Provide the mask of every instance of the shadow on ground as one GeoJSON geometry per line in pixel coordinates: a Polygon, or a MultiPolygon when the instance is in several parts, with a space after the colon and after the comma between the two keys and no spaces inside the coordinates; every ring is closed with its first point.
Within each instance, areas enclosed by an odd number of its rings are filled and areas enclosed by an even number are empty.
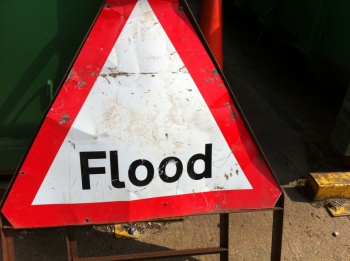
{"type": "MultiPolygon", "coordinates": [[[[39,261],[45,261],[43,260],[54,261],[67,260],[66,239],[66,228],[51,228],[49,229],[38,229],[22,230],[16,231],[15,240],[16,261],[26,260],[39,261]]],[[[89,225],[88,227],[80,227],[74,228],[73,232],[78,243],[79,257],[93,257],[97,253],[101,256],[106,256],[122,254],[133,254],[147,252],[154,252],[170,250],[170,248],[165,247],[130,239],[114,239],[114,234],[102,233],[92,229],[89,225]]],[[[175,258],[161,259],[171,261],[175,260],[192,261],[200,260],[192,257],[179,257],[175,258]]],[[[2,251],[0,251],[0,260],[3,261],[2,251]]]]}
{"type": "Polygon", "coordinates": [[[262,34],[262,28],[243,18],[233,10],[233,6],[226,2],[223,9],[224,35],[224,73],[244,114],[258,141],[277,179],[281,185],[287,185],[306,176],[309,172],[340,171],[348,170],[348,166],[343,163],[337,154],[333,151],[329,141],[345,92],[335,87],[325,88],[314,76],[310,69],[305,64],[305,59],[298,52],[275,41],[268,34],[262,34]]]}

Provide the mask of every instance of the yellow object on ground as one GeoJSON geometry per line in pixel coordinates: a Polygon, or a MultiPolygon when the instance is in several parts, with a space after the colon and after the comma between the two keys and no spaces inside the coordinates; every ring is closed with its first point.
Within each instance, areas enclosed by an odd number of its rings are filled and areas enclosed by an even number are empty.
{"type": "Polygon", "coordinates": [[[114,233],[116,238],[119,239],[137,239],[139,238],[141,234],[139,230],[135,228],[131,227],[128,228],[121,224],[115,224],[114,227],[114,233]]]}
{"type": "Polygon", "coordinates": [[[350,172],[330,172],[326,173],[310,173],[306,180],[306,185],[307,192],[313,200],[321,200],[335,198],[350,198],[350,172]]]}
{"type": "Polygon", "coordinates": [[[350,205],[349,203],[345,203],[340,206],[335,206],[337,207],[331,206],[327,206],[328,211],[330,212],[333,217],[345,216],[349,216],[350,214],[350,205]]]}

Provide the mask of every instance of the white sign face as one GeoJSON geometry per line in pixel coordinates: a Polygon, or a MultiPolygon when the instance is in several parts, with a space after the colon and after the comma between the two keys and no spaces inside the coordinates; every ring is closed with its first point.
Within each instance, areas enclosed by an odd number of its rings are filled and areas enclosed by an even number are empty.
{"type": "Polygon", "coordinates": [[[221,190],[248,190],[252,188],[221,132],[207,105],[181,59],[146,0],[138,1],[85,102],[66,137],[43,182],[32,203],[34,205],[125,201],[221,190]]]}
{"type": "Polygon", "coordinates": [[[155,0],[107,0],[95,22],[72,67],[71,72],[59,90],[15,177],[1,209],[2,213],[14,228],[48,227],[131,222],[168,217],[237,210],[265,209],[274,207],[282,191],[251,136],[232,96],[229,89],[206,50],[178,0],[159,1],[155,0]]]}

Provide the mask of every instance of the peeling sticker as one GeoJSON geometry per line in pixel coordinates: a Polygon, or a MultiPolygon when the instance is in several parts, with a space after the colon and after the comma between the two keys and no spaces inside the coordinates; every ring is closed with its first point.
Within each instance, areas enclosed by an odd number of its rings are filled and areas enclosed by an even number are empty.
{"type": "Polygon", "coordinates": [[[205,78],[204,81],[207,82],[214,82],[214,77],[209,77],[211,78],[205,78]]]}
{"type": "Polygon", "coordinates": [[[218,74],[218,71],[216,69],[212,69],[212,73],[214,74],[218,74]]]}
{"type": "Polygon", "coordinates": [[[68,114],[64,114],[60,117],[63,119],[59,122],[59,125],[67,124],[68,121],[70,121],[70,118],[68,114]]]}
{"type": "Polygon", "coordinates": [[[85,83],[87,82],[81,81],[79,81],[78,83],[78,87],[80,87],[87,84],[85,83]]]}
{"type": "Polygon", "coordinates": [[[231,110],[231,112],[230,112],[232,116],[230,119],[231,120],[236,120],[237,118],[235,112],[231,110]]]}

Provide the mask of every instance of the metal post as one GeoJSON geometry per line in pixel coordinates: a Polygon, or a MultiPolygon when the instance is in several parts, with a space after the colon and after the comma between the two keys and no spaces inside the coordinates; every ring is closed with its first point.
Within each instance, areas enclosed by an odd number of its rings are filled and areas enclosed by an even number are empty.
{"type": "Polygon", "coordinates": [[[282,194],[279,199],[276,205],[277,209],[273,210],[273,223],[272,234],[271,255],[271,261],[277,261],[281,260],[282,241],[283,233],[283,226],[284,206],[284,195],[282,194]]]}
{"type": "Polygon", "coordinates": [[[210,47],[213,54],[214,54],[215,58],[221,69],[223,68],[222,40],[222,0],[202,0],[199,15],[199,25],[206,39],[206,40],[210,47]]]}
{"type": "Polygon", "coordinates": [[[225,248],[228,250],[220,253],[220,261],[228,261],[229,259],[229,214],[227,213],[223,214],[220,214],[220,246],[221,248],[225,248]]]}
{"type": "Polygon", "coordinates": [[[68,261],[72,261],[75,259],[73,258],[78,258],[78,253],[77,242],[74,238],[73,233],[71,229],[72,228],[66,228],[66,241],[67,247],[68,261]]]}
{"type": "Polygon", "coordinates": [[[11,228],[5,228],[3,227],[3,223],[0,216],[1,239],[2,243],[3,259],[3,261],[14,261],[15,259],[14,240],[14,236],[13,238],[14,232],[15,231],[11,228]]]}

